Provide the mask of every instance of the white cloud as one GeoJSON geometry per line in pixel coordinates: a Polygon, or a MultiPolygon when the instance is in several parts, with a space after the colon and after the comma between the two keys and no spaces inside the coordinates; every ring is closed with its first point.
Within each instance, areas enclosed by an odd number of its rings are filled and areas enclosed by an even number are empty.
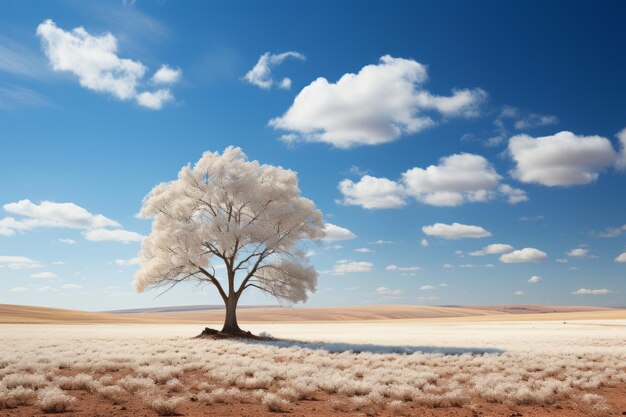
{"type": "MultiPolygon", "coordinates": [[[[90,34],[82,27],[78,27],[69,32],[60,28],[51,20],[46,20],[37,27],[37,34],[41,39],[45,53],[53,70],[69,72],[78,77],[80,85],[91,90],[110,94],[120,100],[129,100],[136,99],[139,105],[152,109],[159,109],[165,101],[166,95],[162,93],[139,93],[138,89],[148,68],[139,61],[119,57],[116,37],[110,33],[106,33],[99,36],[90,34]],[[144,94],[154,94],[148,97],[144,94]]],[[[155,76],[161,72],[160,78],[166,77],[162,66],[155,76]]]]}
{"type": "Polygon", "coordinates": [[[439,165],[432,165],[424,169],[417,167],[410,169],[402,174],[402,181],[406,189],[407,194],[424,203],[437,206],[457,206],[468,201],[486,201],[493,197],[493,190],[498,184],[501,177],[497,173],[491,164],[483,156],[465,153],[440,158],[439,165]]]}
{"type": "Polygon", "coordinates": [[[54,265],[63,265],[67,264],[63,261],[55,261],[51,263],[54,265]]]}
{"type": "Polygon", "coordinates": [[[142,240],[144,236],[138,233],[125,230],[121,229],[110,230],[106,229],[94,229],[96,230],[91,230],[84,233],[85,238],[90,241],[113,241],[125,243],[133,242],[137,242],[142,240]]]}
{"type": "Polygon", "coordinates": [[[355,249],[355,252],[364,253],[369,253],[374,252],[371,249],[364,247],[360,248],[355,249]]]}
{"type": "Polygon", "coordinates": [[[419,286],[419,290],[426,291],[437,290],[438,288],[432,285],[424,285],[420,287],[419,286]]]}
{"type": "Polygon", "coordinates": [[[542,282],[543,279],[541,277],[537,276],[533,276],[527,281],[530,283],[537,283],[542,282]]]}
{"type": "Polygon", "coordinates": [[[29,292],[29,289],[24,287],[13,287],[15,288],[11,288],[10,292],[15,293],[20,293],[29,292]]]}
{"type": "Polygon", "coordinates": [[[516,129],[521,130],[538,127],[546,126],[559,123],[559,119],[555,116],[551,115],[544,115],[531,113],[515,121],[514,125],[516,129]]]}
{"type": "Polygon", "coordinates": [[[68,238],[60,238],[59,237],[58,242],[63,243],[70,245],[72,245],[76,244],[76,241],[72,239],[68,238]]]}
{"type": "Polygon", "coordinates": [[[486,97],[486,93],[479,89],[454,90],[451,96],[435,96],[421,87],[427,79],[426,66],[410,59],[395,58],[385,54],[377,64],[364,66],[357,74],[346,73],[335,83],[331,83],[325,78],[319,77],[301,91],[285,114],[272,120],[268,123],[275,128],[288,131],[305,141],[328,143],[339,148],[347,148],[360,145],[375,145],[393,141],[406,134],[413,134],[438,123],[431,116],[437,114],[444,117],[470,117],[478,115],[478,107],[486,97]]]}
{"type": "Polygon", "coordinates": [[[154,110],[159,110],[168,102],[172,101],[174,98],[169,89],[160,89],[153,92],[143,92],[138,94],[136,98],[138,103],[142,106],[154,110]]]}
{"type": "Polygon", "coordinates": [[[154,74],[152,78],[152,82],[159,84],[174,84],[180,81],[182,74],[182,70],[179,68],[172,68],[167,65],[162,65],[154,74]]]}
{"type": "Polygon", "coordinates": [[[421,268],[417,266],[413,266],[401,267],[392,264],[385,267],[385,270],[390,271],[414,271],[421,270],[421,268]]]}
{"type": "Polygon", "coordinates": [[[616,135],[620,143],[620,152],[617,160],[615,164],[617,169],[622,170],[626,170],[626,128],[624,128],[616,135]]]}
{"type": "Polygon", "coordinates": [[[626,252],[623,252],[615,258],[615,261],[619,263],[626,263],[626,252]]]}
{"type": "MultiPolygon", "coordinates": [[[[272,72],[273,68],[279,65],[287,59],[292,58],[303,61],[306,57],[297,51],[289,51],[278,54],[271,54],[267,52],[260,56],[259,60],[255,65],[243,78],[246,81],[263,89],[269,89],[276,83],[272,78],[272,72]]],[[[291,80],[288,78],[284,78],[278,83],[278,87],[282,89],[290,89],[291,85],[291,80]]]]}
{"type": "Polygon", "coordinates": [[[67,289],[80,289],[84,287],[81,285],[70,283],[62,285],[62,288],[67,289]]]}
{"type": "Polygon", "coordinates": [[[379,295],[385,295],[398,296],[403,294],[403,290],[399,289],[397,289],[393,290],[385,287],[378,287],[375,292],[379,295]]]}
{"type": "Polygon", "coordinates": [[[608,228],[601,232],[592,232],[592,235],[596,237],[605,238],[610,238],[619,236],[625,232],[626,232],[626,225],[622,225],[624,226],[613,228],[608,228]]]}
{"type": "Polygon", "coordinates": [[[491,254],[499,254],[515,250],[513,246],[506,244],[491,244],[486,246],[482,249],[478,251],[470,252],[469,255],[472,256],[483,256],[491,254]]]}
{"type": "Polygon", "coordinates": [[[370,244],[375,244],[379,245],[384,244],[392,244],[393,242],[394,241],[380,239],[379,240],[368,242],[370,244]]]}
{"type": "Polygon", "coordinates": [[[427,235],[447,239],[476,238],[491,237],[491,233],[479,226],[471,225],[466,225],[454,222],[453,224],[448,224],[438,223],[422,227],[422,231],[427,235]]]}
{"type": "Polygon", "coordinates": [[[542,262],[546,261],[548,257],[546,253],[539,250],[535,248],[523,248],[523,249],[514,251],[510,253],[504,254],[499,257],[500,261],[504,263],[533,263],[542,262]]]}
{"type": "Polygon", "coordinates": [[[5,266],[11,269],[15,270],[24,269],[39,268],[43,266],[39,262],[23,256],[0,256],[0,268],[5,266]]]}
{"type": "Polygon", "coordinates": [[[84,229],[89,229],[109,227],[118,227],[119,223],[100,214],[95,215],[83,208],[73,203],[60,203],[45,201],[38,204],[34,203],[27,199],[16,202],[10,203],[3,205],[4,210],[10,213],[26,217],[28,218],[17,220],[11,217],[7,217],[0,220],[0,230],[4,229],[16,231],[24,231],[44,227],[61,228],[84,229]]]}
{"type": "Polygon", "coordinates": [[[58,291],[54,288],[49,286],[41,286],[37,288],[37,291],[44,292],[56,292],[58,291]]]}
{"type": "Polygon", "coordinates": [[[324,228],[325,236],[322,240],[327,241],[337,241],[348,240],[356,238],[356,235],[348,229],[330,223],[326,223],[324,228]]]}
{"type": "Polygon", "coordinates": [[[577,295],[602,295],[611,294],[615,292],[607,289],[590,289],[582,288],[573,292],[572,294],[577,295]]]}
{"type": "Polygon", "coordinates": [[[513,127],[518,130],[534,128],[558,123],[558,117],[551,115],[543,115],[535,113],[531,113],[525,112],[515,107],[505,105],[493,122],[495,130],[492,136],[485,140],[484,144],[490,147],[499,145],[509,136],[509,131],[508,126],[509,122],[513,122],[513,127]]]}
{"type": "Polygon", "coordinates": [[[523,296],[527,294],[523,291],[519,290],[515,292],[514,295],[519,296],[523,296]]]}
{"type": "Polygon", "coordinates": [[[117,259],[114,261],[116,265],[121,266],[130,266],[139,265],[140,261],[138,256],[133,258],[127,259],[117,259]]]}
{"type": "Polygon", "coordinates": [[[403,172],[399,181],[365,175],[357,182],[347,179],[342,180],[338,186],[343,198],[339,203],[349,205],[358,205],[368,209],[395,208],[406,206],[406,197],[411,197],[420,203],[436,206],[457,206],[467,202],[486,202],[500,195],[504,196],[510,204],[516,204],[528,200],[526,193],[522,190],[500,183],[501,177],[489,161],[479,155],[460,153],[441,158],[438,165],[431,165],[425,168],[415,167],[403,172]]]}
{"type": "Polygon", "coordinates": [[[422,238],[420,242],[420,246],[424,247],[428,247],[429,245],[429,243],[427,239],[423,238],[422,238]]]}
{"type": "Polygon", "coordinates": [[[402,207],[406,205],[405,196],[405,191],[402,185],[385,178],[378,178],[367,175],[365,175],[356,183],[349,179],[345,179],[340,182],[338,187],[344,199],[338,203],[349,205],[357,205],[367,209],[396,208],[402,207]]]}
{"type": "Polygon", "coordinates": [[[509,204],[517,204],[523,202],[528,201],[528,197],[525,191],[521,189],[513,187],[507,184],[502,184],[498,187],[498,191],[503,195],[506,196],[509,204]]]}
{"type": "Polygon", "coordinates": [[[55,278],[58,276],[54,273],[50,272],[46,271],[47,272],[42,272],[33,274],[32,273],[31,278],[42,279],[48,279],[55,278]]]}
{"type": "Polygon", "coordinates": [[[340,260],[336,262],[333,272],[332,272],[336,274],[354,273],[359,272],[370,272],[374,265],[370,262],[358,261],[360,262],[344,260],[340,260]]]}
{"type": "Polygon", "coordinates": [[[568,251],[567,255],[568,257],[579,258],[585,258],[589,256],[589,251],[587,248],[579,247],[580,248],[575,248],[568,251]]]}
{"type": "Polygon", "coordinates": [[[516,166],[511,173],[514,178],[526,183],[536,183],[548,186],[567,186],[591,183],[597,179],[601,170],[615,163],[617,155],[610,141],[606,138],[598,136],[579,136],[567,131],[563,131],[550,136],[536,138],[526,135],[513,136],[509,141],[508,152],[515,162],[516,166]]]}

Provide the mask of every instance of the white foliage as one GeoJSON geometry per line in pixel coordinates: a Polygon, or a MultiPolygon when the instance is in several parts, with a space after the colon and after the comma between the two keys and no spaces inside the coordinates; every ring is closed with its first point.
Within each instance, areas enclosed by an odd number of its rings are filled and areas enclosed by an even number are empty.
{"type": "Polygon", "coordinates": [[[228,290],[222,288],[215,275],[214,262],[224,262],[232,291],[239,295],[245,288],[253,286],[279,298],[294,302],[304,301],[316,287],[317,274],[297,245],[303,239],[323,238],[323,223],[321,214],[311,200],[301,197],[295,172],[249,160],[240,148],[228,147],[222,154],[206,152],[194,166],[188,165],[182,168],[176,180],[156,186],[144,200],[140,215],[153,219],[152,230],[149,236],[142,241],[140,268],[135,277],[135,289],[140,292],[149,288],[173,285],[186,279],[215,285],[224,299],[228,290]],[[239,286],[235,289],[235,279],[240,277],[239,286]]]}

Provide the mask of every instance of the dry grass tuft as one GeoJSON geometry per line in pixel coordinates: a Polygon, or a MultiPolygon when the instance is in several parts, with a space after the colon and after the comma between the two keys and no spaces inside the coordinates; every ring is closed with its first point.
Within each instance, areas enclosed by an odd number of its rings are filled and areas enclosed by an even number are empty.
{"type": "Polygon", "coordinates": [[[289,406],[289,402],[279,397],[277,394],[268,393],[264,395],[262,400],[262,404],[266,406],[270,412],[289,412],[290,410],[289,406]]]}
{"type": "Polygon", "coordinates": [[[60,389],[56,387],[48,387],[39,391],[37,397],[37,405],[42,411],[50,413],[59,413],[67,411],[71,409],[72,404],[76,399],[73,397],[66,394],[60,389]]]}
{"type": "Polygon", "coordinates": [[[122,403],[127,392],[122,388],[118,386],[110,385],[112,386],[104,386],[97,389],[98,393],[104,398],[113,402],[113,404],[117,404],[122,403]]]}
{"type": "Polygon", "coordinates": [[[150,402],[150,407],[155,411],[161,416],[173,416],[178,415],[177,410],[178,407],[183,400],[182,398],[178,397],[168,398],[170,399],[159,398],[155,399],[150,402]]]}

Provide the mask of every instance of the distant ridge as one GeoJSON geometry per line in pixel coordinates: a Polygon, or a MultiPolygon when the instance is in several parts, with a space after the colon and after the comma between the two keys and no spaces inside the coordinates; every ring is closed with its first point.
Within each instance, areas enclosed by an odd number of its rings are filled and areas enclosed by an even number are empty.
{"type": "MultiPolygon", "coordinates": [[[[369,322],[402,321],[406,323],[441,323],[507,321],[552,321],[626,319],[626,309],[574,306],[503,305],[497,306],[459,306],[455,307],[403,305],[368,305],[364,306],[330,307],[313,307],[243,306],[238,312],[239,323],[291,323],[295,324],[345,322],[369,322]]],[[[96,323],[109,324],[173,324],[218,325],[223,322],[224,312],[221,306],[171,306],[146,309],[129,309],[112,312],[94,312],[31,306],[0,304],[0,323],[9,324],[92,324],[96,323]]]]}
{"type": "MultiPolygon", "coordinates": [[[[166,313],[183,312],[194,311],[217,310],[224,310],[224,305],[188,305],[186,306],[168,306],[147,308],[122,309],[118,310],[102,311],[102,313],[117,314],[135,314],[166,313]]],[[[280,306],[274,305],[242,305],[237,307],[240,309],[255,308],[280,308],[280,306]]]]}

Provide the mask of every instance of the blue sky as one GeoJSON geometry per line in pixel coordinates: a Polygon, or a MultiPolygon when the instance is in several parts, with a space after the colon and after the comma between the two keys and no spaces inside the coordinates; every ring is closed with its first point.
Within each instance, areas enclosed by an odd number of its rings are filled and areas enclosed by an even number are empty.
{"type": "MultiPolygon", "coordinates": [[[[349,230],[356,237],[311,245],[313,263],[320,272],[319,290],[308,305],[530,303],[623,306],[626,286],[626,194],[626,133],[626,96],[623,16],[626,6],[617,2],[571,2],[566,9],[556,2],[371,2],[183,2],[139,0],[132,2],[41,1],[33,5],[5,1],[0,17],[0,303],[29,304],[96,310],[146,306],[219,303],[213,290],[182,287],[155,299],[156,292],[136,296],[131,285],[136,265],[122,265],[138,255],[140,236],[149,234],[150,222],[135,217],[147,192],[157,183],[172,179],[183,165],[198,160],[204,150],[219,151],[230,145],[241,146],[250,158],[297,171],[303,195],[313,199],[329,222],[349,230]]],[[[268,304],[272,300],[252,292],[243,298],[245,304],[268,304]]]]}

